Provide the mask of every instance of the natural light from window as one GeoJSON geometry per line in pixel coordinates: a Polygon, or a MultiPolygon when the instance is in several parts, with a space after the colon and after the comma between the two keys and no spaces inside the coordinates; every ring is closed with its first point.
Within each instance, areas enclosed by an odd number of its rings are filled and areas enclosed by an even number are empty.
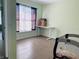
{"type": "Polygon", "coordinates": [[[20,19],[20,23],[19,28],[20,32],[31,31],[32,26],[30,25],[32,25],[31,20],[31,8],[23,6],[20,5],[20,15],[19,13],[20,17],[19,15],[20,19]]]}
{"type": "Polygon", "coordinates": [[[0,26],[2,24],[1,19],[1,9],[0,12],[0,26]]]}
{"type": "Polygon", "coordinates": [[[31,7],[20,4],[17,4],[16,7],[16,31],[21,32],[25,32],[35,30],[36,22],[36,8],[31,7]]]}

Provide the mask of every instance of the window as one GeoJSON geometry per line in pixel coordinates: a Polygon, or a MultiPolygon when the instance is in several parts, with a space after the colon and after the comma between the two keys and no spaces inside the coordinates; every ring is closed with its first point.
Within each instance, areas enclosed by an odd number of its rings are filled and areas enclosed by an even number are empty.
{"type": "Polygon", "coordinates": [[[33,7],[26,6],[21,4],[17,4],[16,7],[16,31],[22,32],[31,31],[36,29],[36,13],[37,9],[33,7]]]}
{"type": "Polygon", "coordinates": [[[0,26],[2,24],[1,19],[1,9],[0,12],[0,26]]]}

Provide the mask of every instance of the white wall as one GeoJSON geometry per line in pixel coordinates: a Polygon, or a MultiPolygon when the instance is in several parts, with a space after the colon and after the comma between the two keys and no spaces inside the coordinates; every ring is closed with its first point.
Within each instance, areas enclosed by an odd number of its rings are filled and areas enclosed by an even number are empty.
{"type": "MultiPolygon", "coordinates": [[[[53,28],[53,26],[57,28],[59,31],[58,31],[60,35],[62,35],[68,33],[79,34],[79,25],[78,27],[79,23],[79,0],[61,0],[60,2],[56,2],[49,5],[44,5],[43,8],[43,16],[41,17],[46,17],[48,20],[48,26],[52,26],[53,28]]],[[[54,31],[51,31],[53,32],[53,36],[54,34],[55,36],[54,31]]],[[[45,32],[47,32],[46,30],[45,32]]],[[[43,31],[42,32],[43,34],[43,31]]],[[[44,33],[44,35],[45,35],[45,34],[44,33]]],[[[47,36],[48,36],[48,35],[47,34],[47,36]]]]}
{"type": "Polygon", "coordinates": [[[16,0],[4,0],[4,12],[5,26],[5,35],[6,49],[6,57],[8,57],[8,59],[16,59],[16,6],[15,8],[16,4],[16,0]]]}
{"type": "MultiPolygon", "coordinates": [[[[17,0],[17,3],[19,3],[30,6],[37,8],[37,20],[42,17],[42,6],[43,5],[39,4],[25,0],[17,0]]],[[[32,32],[28,32],[16,33],[17,35],[17,40],[29,37],[36,36],[37,36],[38,32],[37,34],[37,31],[30,31],[32,32]]]]}

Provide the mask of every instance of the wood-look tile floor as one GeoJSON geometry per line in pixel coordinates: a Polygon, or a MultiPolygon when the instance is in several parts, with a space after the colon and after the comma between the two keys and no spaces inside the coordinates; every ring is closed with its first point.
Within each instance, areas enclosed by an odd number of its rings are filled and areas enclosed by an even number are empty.
{"type": "Polygon", "coordinates": [[[40,37],[32,37],[34,38],[25,39],[17,41],[17,59],[53,59],[53,52],[54,40],[45,40],[48,38],[40,37]]]}

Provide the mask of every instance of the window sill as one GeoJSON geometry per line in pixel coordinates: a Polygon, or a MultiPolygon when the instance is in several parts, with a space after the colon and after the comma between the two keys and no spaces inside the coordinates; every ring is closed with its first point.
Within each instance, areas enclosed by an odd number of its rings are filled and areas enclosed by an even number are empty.
{"type": "Polygon", "coordinates": [[[22,32],[16,31],[16,33],[24,33],[33,32],[37,30],[33,30],[31,31],[22,32]]]}

